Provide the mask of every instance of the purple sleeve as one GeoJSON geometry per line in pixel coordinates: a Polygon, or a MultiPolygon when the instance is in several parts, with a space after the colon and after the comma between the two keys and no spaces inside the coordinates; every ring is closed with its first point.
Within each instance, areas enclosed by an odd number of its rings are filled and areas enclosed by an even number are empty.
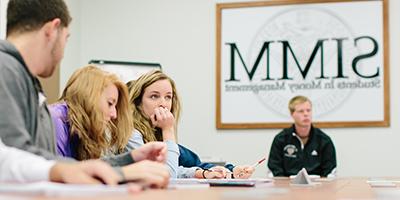
{"type": "Polygon", "coordinates": [[[71,150],[70,138],[69,127],[67,120],[67,109],[66,105],[60,104],[56,104],[49,106],[49,108],[55,129],[57,148],[56,146],[57,154],[62,156],[65,157],[73,157],[71,150]]]}

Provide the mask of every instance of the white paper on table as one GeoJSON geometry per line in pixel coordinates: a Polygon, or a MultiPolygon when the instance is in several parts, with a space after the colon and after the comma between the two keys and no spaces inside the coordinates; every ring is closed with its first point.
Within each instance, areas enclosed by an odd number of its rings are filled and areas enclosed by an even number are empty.
{"type": "Polygon", "coordinates": [[[371,178],[366,182],[372,187],[397,187],[397,185],[398,181],[396,180],[390,180],[382,178],[371,178]]]}
{"type": "Polygon", "coordinates": [[[110,186],[104,185],[99,185],[77,184],[67,184],[47,182],[37,182],[33,183],[21,184],[0,183],[0,193],[26,194],[31,195],[59,196],[93,196],[106,195],[127,194],[128,192],[127,185],[110,186]]]}
{"type": "Polygon", "coordinates": [[[169,182],[168,189],[188,189],[205,188],[209,188],[210,186],[206,179],[187,178],[180,178],[176,179],[170,179],[169,182]]]}

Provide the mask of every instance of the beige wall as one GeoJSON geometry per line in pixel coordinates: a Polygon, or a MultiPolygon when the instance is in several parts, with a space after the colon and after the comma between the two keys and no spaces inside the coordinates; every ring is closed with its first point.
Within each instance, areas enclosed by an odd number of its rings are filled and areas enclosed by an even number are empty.
{"type": "Polygon", "coordinates": [[[50,78],[42,79],[44,78],[39,78],[40,81],[42,85],[44,91],[47,97],[47,100],[49,104],[56,102],[59,97],[60,89],[60,70],[61,69],[57,68],[54,73],[50,78]]]}

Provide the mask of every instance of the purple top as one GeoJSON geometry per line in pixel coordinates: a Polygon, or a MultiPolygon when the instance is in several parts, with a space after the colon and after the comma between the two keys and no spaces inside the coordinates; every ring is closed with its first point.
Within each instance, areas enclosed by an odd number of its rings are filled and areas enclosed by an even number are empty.
{"type": "Polygon", "coordinates": [[[59,103],[53,104],[49,106],[49,109],[51,114],[55,129],[56,135],[56,141],[57,147],[56,145],[57,154],[66,157],[76,158],[76,147],[78,142],[78,138],[76,136],[72,138],[71,136],[70,138],[70,125],[68,121],[68,107],[65,102],[61,102],[59,103]]]}

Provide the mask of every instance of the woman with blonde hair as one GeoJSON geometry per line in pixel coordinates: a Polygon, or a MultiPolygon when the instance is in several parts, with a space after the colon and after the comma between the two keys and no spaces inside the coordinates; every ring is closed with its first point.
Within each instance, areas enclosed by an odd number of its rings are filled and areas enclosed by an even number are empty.
{"type": "Polygon", "coordinates": [[[55,126],[57,139],[57,150],[58,154],[66,157],[72,157],[78,160],[96,159],[97,158],[123,153],[126,145],[133,129],[132,124],[131,107],[128,100],[128,92],[125,84],[120,81],[116,75],[104,71],[93,65],[89,65],[75,71],[68,81],[59,102],[50,106],[50,110],[52,115],[55,126]]]}
{"type": "Polygon", "coordinates": [[[113,74],[104,71],[93,65],[89,65],[75,71],[68,81],[59,102],[49,107],[55,127],[56,134],[57,152],[61,156],[74,158],[78,160],[98,159],[100,158],[113,166],[116,171],[120,173],[122,180],[134,180],[145,186],[164,187],[167,185],[169,178],[168,170],[164,163],[166,158],[166,145],[160,142],[153,142],[131,151],[125,151],[125,147],[131,134],[133,129],[131,111],[131,106],[128,100],[128,91],[126,86],[113,74]]]}
{"type": "Polygon", "coordinates": [[[153,70],[141,76],[136,80],[129,83],[129,96],[130,102],[133,106],[133,122],[135,129],[128,143],[127,150],[131,149],[138,148],[144,144],[153,141],[164,141],[167,145],[168,152],[167,159],[167,164],[169,168],[171,177],[176,178],[225,178],[232,170],[234,178],[249,178],[255,169],[249,166],[234,166],[229,164],[224,167],[220,166],[215,166],[208,163],[202,163],[196,154],[176,142],[176,132],[181,106],[175,83],[170,77],[158,70],[153,70]]]}

